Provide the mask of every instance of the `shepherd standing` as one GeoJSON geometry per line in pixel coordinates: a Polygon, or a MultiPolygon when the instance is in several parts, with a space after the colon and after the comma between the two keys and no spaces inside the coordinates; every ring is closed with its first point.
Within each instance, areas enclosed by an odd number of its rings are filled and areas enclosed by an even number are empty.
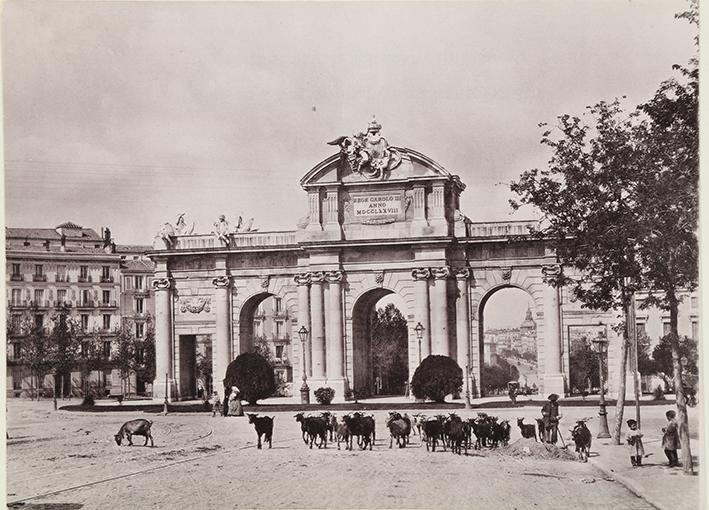
{"type": "Polygon", "coordinates": [[[558,424],[561,417],[559,413],[558,394],[553,393],[548,396],[549,402],[545,403],[541,409],[542,415],[542,421],[544,425],[544,442],[554,444],[557,442],[557,436],[558,424]]]}

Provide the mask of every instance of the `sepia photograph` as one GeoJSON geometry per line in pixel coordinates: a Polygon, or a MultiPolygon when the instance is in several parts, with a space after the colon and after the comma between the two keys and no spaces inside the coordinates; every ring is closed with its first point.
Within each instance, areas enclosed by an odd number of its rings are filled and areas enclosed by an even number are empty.
{"type": "Polygon", "coordinates": [[[5,0],[1,13],[5,290],[5,505],[16,509],[564,509],[691,510],[705,508],[699,225],[699,0],[301,1],[201,1],[5,0]]]}

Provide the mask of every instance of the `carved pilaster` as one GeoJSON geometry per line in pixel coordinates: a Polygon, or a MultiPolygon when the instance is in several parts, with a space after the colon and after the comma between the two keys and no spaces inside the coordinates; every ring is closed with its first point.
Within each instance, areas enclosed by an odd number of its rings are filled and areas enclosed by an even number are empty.
{"type": "Polygon", "coordinates": [[[412,278],[415,280],[427,280],[431,278],[431,270],[428,268],[417,268],[412,270],[412,278]]]}
{"type": "Polygon", "coordinates": [[[310,285],[311,281],[311,274],[309,273],[301,273],[303,274],[298,274],[294,276],[294,282],[299,286],[305,286],[310,285]]]}
{"type": "Polygon", "coordinates": [[[439,280],[444,280],[449,278],[451,274],[450,268],[446,266],[435,268],[431,268],[431,272],[434,279],[439,280]]]}
{"type": "Polygon", "coordinates": [[[215,277],[212,281],[213,286],[218,289],[220,288],[225,289],[229,287],[231,283],[231,277],[226,275],[215,277]]]}
{"type": "Polygon", "coordinates": [[[172,287],[172,283],[170,279],[168,278],[157,278],[153,280],[152,284],[155,291],[168,290],[172,287]]]}

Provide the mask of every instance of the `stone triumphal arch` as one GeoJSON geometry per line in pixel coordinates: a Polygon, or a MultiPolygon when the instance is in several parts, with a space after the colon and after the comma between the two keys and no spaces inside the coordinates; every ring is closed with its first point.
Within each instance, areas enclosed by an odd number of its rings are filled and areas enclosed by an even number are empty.
{"type": "Polygon", "coordinates": [[[379,133],[380,127],[374,120],[366,133],[333,141],[341,150],[312,168],[299,182],[307,194],[309,214],[298,223],[296,230],[265,232],[230,228],[222,216],[210,234],[187,234],[183,228],[167,226],[156,239],[151,256],[155,263],[157,376],[154,386],[154,398],[185,399],[195,397],[193,343],[189,340],[199,335],[211,337],[214,380],[220,382],[230,361],[253,346],[252,318],[260,302],[271,295],[280,298],[291,342],[294,380],[299,381],[304,369],[311,389],[329,385],[336,390],[336,399],[342,399],[348,390],[371,385],[365,316],[382,296],[396,294],[402,304],[409,331],[408,354],[410,377],[422,359],[431,354],[451,355],[463,369],[468,366],[475,391],[479,393],[483,352],[481,313],[489,296],[502,287],[515,286],[529,293],[537,326],[539,368],[543,391],[564,394],[567,366],[561,325],[560,288],[554,285],[560,270],[553,252],[540,241],[527,238],[528,222],[475,223],[460,211],[459,198],[466,184],[424,154],[408,148],[390,146],[379,133]],[[307,340],[301,343],[297,331],[304,327],[308,330],[307,340]],[[420,340],[414,329],[419,322],[424,328],[420,340]]]}

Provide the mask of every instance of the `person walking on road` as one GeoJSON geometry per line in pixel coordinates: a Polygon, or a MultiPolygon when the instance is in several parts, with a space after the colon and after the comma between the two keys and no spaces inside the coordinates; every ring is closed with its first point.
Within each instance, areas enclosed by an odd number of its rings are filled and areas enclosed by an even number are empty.
{"type": "Polygon", "coordinates": [[[240,391],[237,386],[232,386],[230,395],[229,396],[228,410],[228,414],[232,416],[243,416],[243,412],[241,402],[241,398],[240,391]]]}
{"type": "Polygon", "coordinates": [[[557,440],[558,423],[562,416],[559,413],[559,406],[558,402],[559,395],[553,393],[548,396],[549,402],[544,404],[541,410],[542,416],[542,420],[544,427],[544,437],[543,441],[547,443],[555,444],[557,440]]]}
{"type": "Polygon", "coordinates": [[[666,412],[666,417],[668,421],[668,426],[662,429],[663,435],[662,442],[662,446],[669,462],[667,466],[672,467],[680,466],[679,465],[677,450],[680,449],[680,442],[679,438],[678,425],[675,419],[676,415],[675,411],[671,410],[666,412]]]}
{"type": "Polygon", "coordinates": [[[627,423],[629,430],[626,435],[626,441],[629,446],[630,452],[630,457],[632,466],[642,466],[642,459],[645,453],[642,441],[643,435],[638,428],[636,420],[630,419],[627,423]]]}

